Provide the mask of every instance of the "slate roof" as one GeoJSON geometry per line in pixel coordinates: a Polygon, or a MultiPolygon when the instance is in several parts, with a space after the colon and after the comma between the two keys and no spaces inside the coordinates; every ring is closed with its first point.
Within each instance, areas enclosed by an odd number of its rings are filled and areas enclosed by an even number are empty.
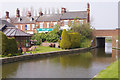
{"type": "Polygon", "coordinates": [[[2,30],[2,28],[7,27],[16,27],[5,20],[1,20],[0,18],[0,30],[2,30]]]}
{"type": "Polygon", "coordinates": [[[18,29],[19,28],[12,27],[8,27],[2,32],[8,37],[19,37],[17,36],[21,37],[19,36],[24,37],[22,36],[26,37],[30,37],[31,35],[30,34],[18,29]]]}
{"type": "Polygon", "coordinates": [[[87,18],[87,11],[77,11],[73,12],[68,12],[64,13],[61,17],[61,19],[73,19],[77,18],[78,19],[83,18],[81,19],[87,18]]]}
{"type": "Polygon", "coordinates": [[[40,22],[45,21],[59,21],[61,16],[60,14],[49,14],[51,15],[47,14],[43,14],[42,16],[38,17],[39,18],[35,21],[42,21],[40,22]]]}
{"type": "Polygon", "coordinates": [[[24,23],[22,24],[26,23],[24,24],[29,23],[35,23],[35,18],[33,17],[28,17],[24,16],[26,17],[19,17],[11,18],[11,22],[14,23],[24,23]]]}

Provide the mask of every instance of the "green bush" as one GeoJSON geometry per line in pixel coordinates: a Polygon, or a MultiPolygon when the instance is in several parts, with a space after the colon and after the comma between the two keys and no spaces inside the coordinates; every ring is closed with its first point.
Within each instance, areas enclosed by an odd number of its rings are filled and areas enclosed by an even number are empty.
{"type": "Polygon", "coordinates": [[[18,48],[17,43],[14,38],[7,38],[5,34],[1,32],[0,33],[2,36],[1,35],[2,39],[2,51],[0,51],[1,52],[1,56],[2,55],[8,56],[8,54],[14,55],[14,54],[18,53],[18,48]]]}
{"type": "Polygon", "coordinates": [[[71,44],[70,37],[66,30],[64,29],[61,36],[60,47],[63,49],[67,49],[71,48],[71,44]]]}
{"type": "Polygon", "coordinates": [[[18,48],[16,40],[13,38],[8,38],[8,44],[7,42],[8,46],[9,44],[7,52],[12,54],[13,55],[16,53],[18,53],[18,48]]]}
{"type": "Polygon", "coordinates": [[[80,37],[79,33],[75,32],[73,33],[69,33],[71,44],[71,48],[79,48],[80,46],[80,37]]]}
{"type": "Polygon", "coordinates": [[[46,40],[46,41],[51,42],[57,42],[59,39],[60,38],[59,35],[58,35],[54,33],[51,32],[46,34],[47,35],[46,40]]]}
{"type": "Polygon", "coordinates": [[[81,40],[80,47],[82,48],[84,48],[82,47],[87,48],[91,46],[91,40],[89,39],[83,39],[85,40],[81,40]]]}
{"type": "Polygon", "coordinates": [[[2,36],[0,36],[2,40],[2,44],[1,42],[2,46],[2,49],[0,49],[1,51],[0,50],[1,54],[2,55],[6,55],[7,53],[8,44],[7,46],[8,39],[6,35],[0,31],[0,35],[2,36]]]}

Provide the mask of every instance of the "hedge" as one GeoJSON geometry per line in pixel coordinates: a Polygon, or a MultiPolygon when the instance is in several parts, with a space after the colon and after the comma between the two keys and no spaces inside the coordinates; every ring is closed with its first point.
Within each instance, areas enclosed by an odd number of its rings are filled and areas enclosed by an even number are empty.
{"type": "Polygon", "coordinates": [[[77,48],[80,47],[80,37],[79,33],[75,32],[76,33],[67,33],[67,31],[65,30],[63,30],[60,43],[60,47],[63,49],[77,48]]]}
{"type": "Polygon", "coordinates": [[[9,54],[13,55],[17,53],[18,53],[18,48],[17,43],[14,38],[7,38],[7,36],[3,33],[0,31],[1,36],[2,40],[2,51],[0,51],[1,53],[1,55],[3,55],[7,56],[9,54]]]}
{"type": "Polygon", "coordinates": [[[71,44],[70,37],[66,30],[64,29],[61,36],[60,47],[63,49],[67,49],[71,48],[71,44]]]}
{"type": "Polygon", "coordinates": [[[76,33],[69,33],[71,44],[71,48],[79,48],[80,46],[80,37],[79,33],[75,32],[76,33]]]}

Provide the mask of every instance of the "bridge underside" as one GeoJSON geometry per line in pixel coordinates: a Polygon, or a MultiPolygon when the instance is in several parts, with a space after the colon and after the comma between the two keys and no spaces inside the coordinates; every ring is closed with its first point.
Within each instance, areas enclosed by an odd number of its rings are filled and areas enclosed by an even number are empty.
{"type": "Polygon", "coordinates": [[[101,48],[105,48],[105,37],[97,37],[96,40],[96,46],[101,48]]]}

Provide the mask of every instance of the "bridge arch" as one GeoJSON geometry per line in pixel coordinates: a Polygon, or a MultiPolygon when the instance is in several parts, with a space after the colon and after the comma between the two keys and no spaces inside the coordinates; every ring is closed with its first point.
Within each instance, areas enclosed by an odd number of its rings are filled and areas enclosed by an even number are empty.
{"type": "Polygon", "coordinates": [[[111,37],[112,39],[112,48],[120,48],[120,41],[118,40],[118,36],[120,33],[119,34],[120,30],[120,29],[115,29],[113,30],[93,30],[93,34],[94,38],[93,36],[92,46],[101,47],[105,47],[105,38],[107,37],[111,37]]]}

